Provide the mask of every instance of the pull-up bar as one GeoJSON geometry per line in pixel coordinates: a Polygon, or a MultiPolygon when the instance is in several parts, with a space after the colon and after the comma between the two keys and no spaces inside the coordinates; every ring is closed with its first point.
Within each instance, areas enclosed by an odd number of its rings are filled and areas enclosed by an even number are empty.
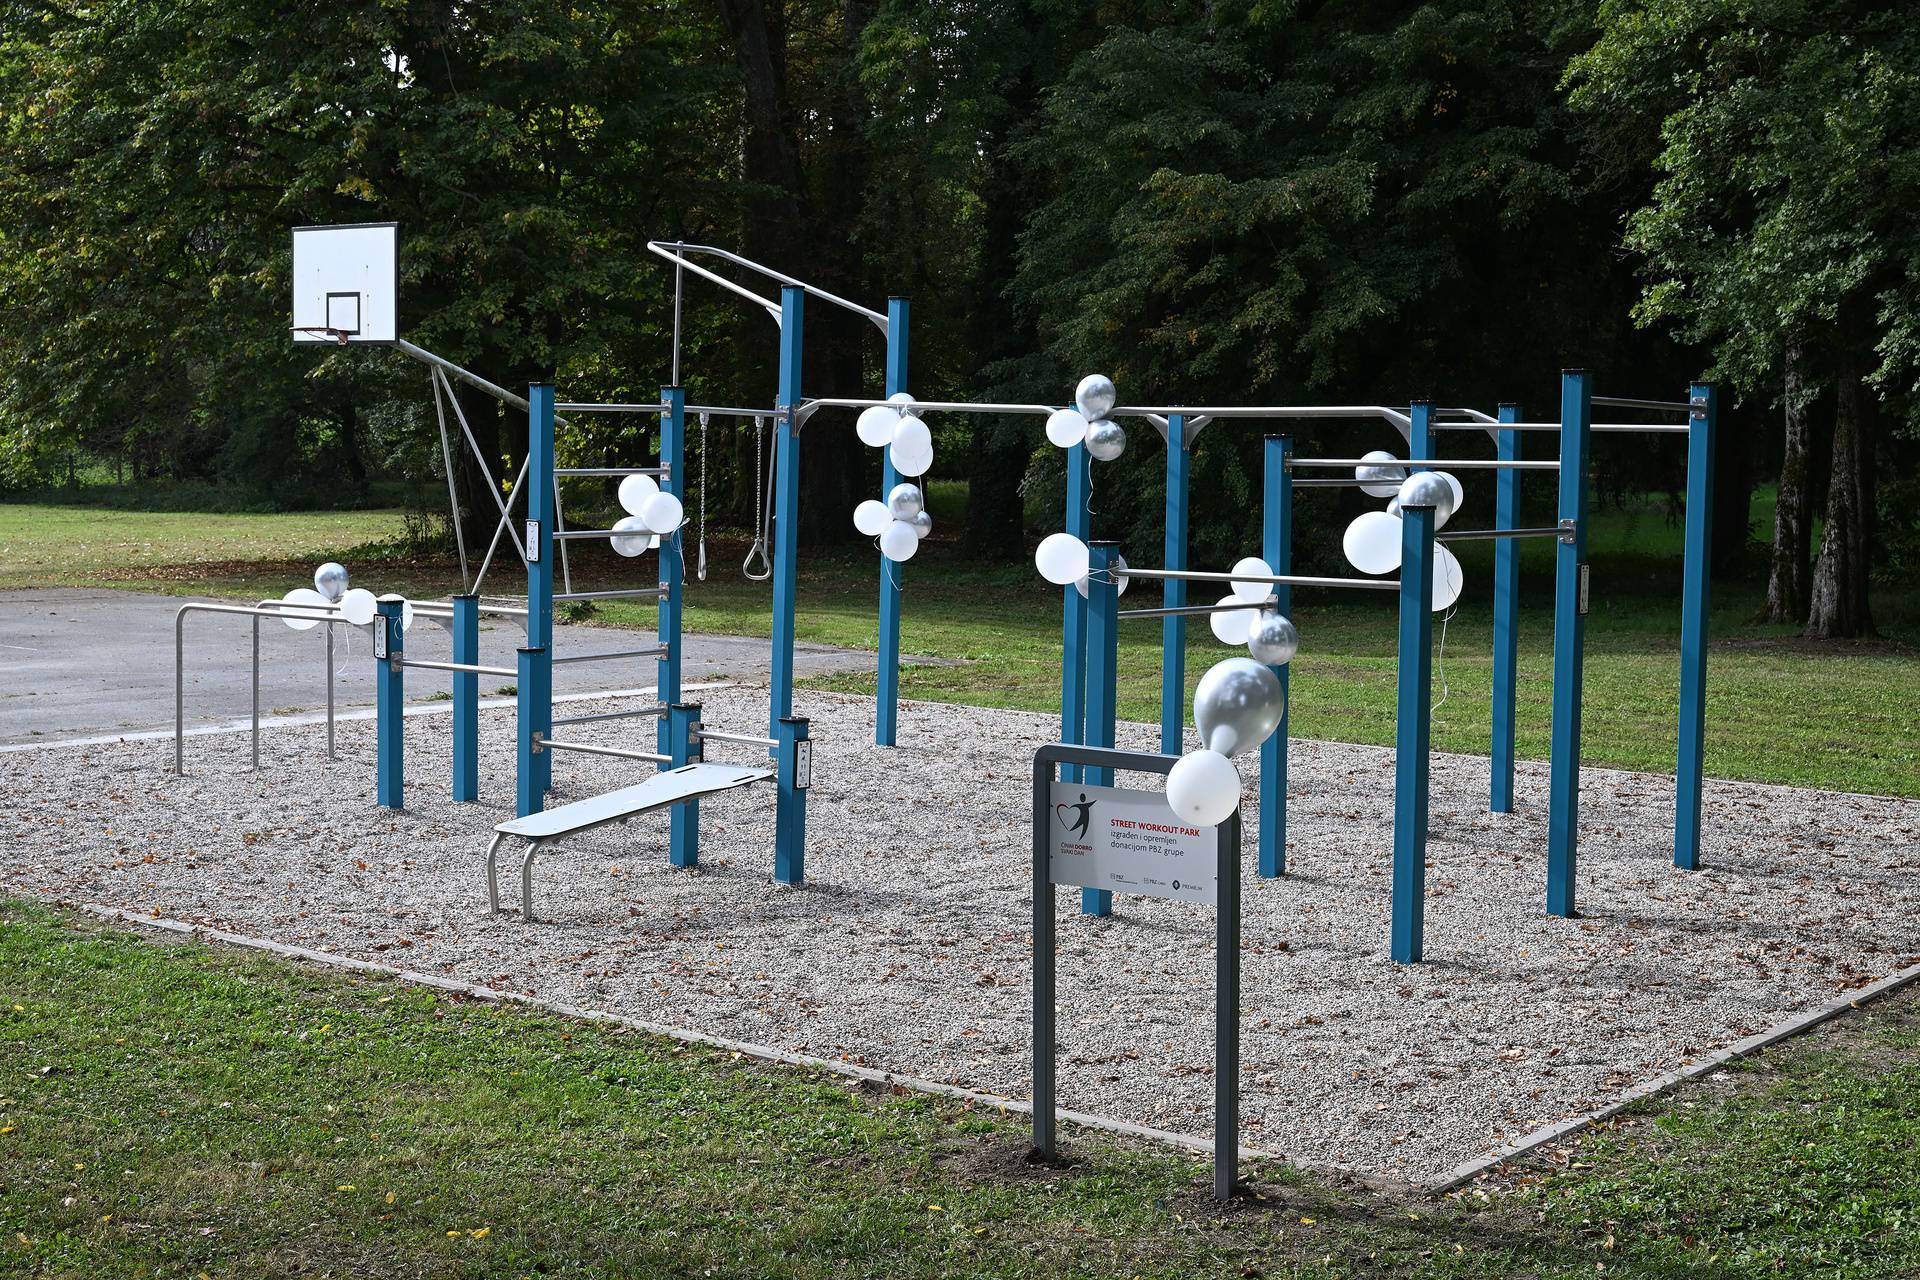
{"type": "MultiPolygon", "coordinates": [[[[1239,582],[1294,586],[1388,590],[1398,591],[1398,580],[1384,579],[1316,577],[1272,574],[1265,575],[1224,572],[1125,568],[1110,570],[1114,577],[1167,580],[1234,583],[1239,582]]],[[[1251,601],[1242,607],[1259,608],[1259,601],[1251,601]]]]}
{"type": "MultiPolygon", "coordinates": [[[[1557,470],[1560,465],[1559,461],[1436,459],[1423,458],[1405,459],[1325,458],[1296,458],[1287,459],[1288,468],[1405,467],[1469,469],[1557,470]]],[[[1385,483],[1379,480],[1368,483],[1385,483]]]]}

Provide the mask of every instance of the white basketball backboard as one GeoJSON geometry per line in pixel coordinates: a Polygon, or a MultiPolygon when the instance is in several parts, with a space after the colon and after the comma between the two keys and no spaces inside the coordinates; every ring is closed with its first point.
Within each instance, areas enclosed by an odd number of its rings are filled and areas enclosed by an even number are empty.
{"type": "Polygon", "coordinates": [[[292,329],[295,342],[391,343],[397,339],[397,222],[295,227],[292,234],[292,329]]]}

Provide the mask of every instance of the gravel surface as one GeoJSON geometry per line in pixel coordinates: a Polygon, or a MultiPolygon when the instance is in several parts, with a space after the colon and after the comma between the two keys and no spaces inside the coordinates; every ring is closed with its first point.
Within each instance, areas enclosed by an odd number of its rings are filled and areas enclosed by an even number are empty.
{"type": "MultiPolygon", "coordinates": [[[[148,742],[10,756],[0,788],[1,888],[20,895],[131,908],[1003,1094],[1028,1095],[1030,753],[1055,730],[1052,717],[932,704],[903,704],[900,750],[871,748],[871,700],[801,693],[816,739],[807,888],[771,885],[772,795],[761,786],[703,800],[703,861],[698,873],[666,867],[664,813],[573,838],[544,852],[535,880],[543,924],[488,918],[481,859],[490,825],[511,815],[511,713],[483,712],[483,802],[448,804],[446,722],[409,721],[410,809],[394,815],[372,805],[372,725],[342,725],[340,761],[327,763],[320,728],[276,729],[266,740],[261,774],[247,772],[245,735],[198,741],[189,778],[169,774],[170,744],[148,742]]],[[[1254,795],[1248,793],[1244,907],[1243,1116],[1249,1146],[1395,1177],[1426,1179],[1538,1127],[1603,1103],[1630,1085],[1920,959],[1920,803],[1715,781],[1707,786],[1706,872],[1682,874],[1670,866],[1671,780],[1593,769],[1583,779],[1578,921],[1543,915],[1546,768],[1522,766],[1518,815],[1487,815],[1484,759],[1434,757],[1426,964],[1399,968],[1387,960],[1392,752],[1363,746],[1294,742],[1288,877],[1265,883],[1253,876],[1254,795]]],[[[1080,919],[1060,892],[1061,1105],[1203,1136],[1211,1125],[1211,910],[1125,898],[1111,920],[1080,919]]],[[[637,767],[574,754],[556,762],[557,804],[635,781],[637,767]]],[[[709,725],[764,733],[765,690],[737,688],[706,695],[709,725]]],[[[569,730],[580,741],[632,745],[651,725],[619,721],[569,730]]],[[[1128,725],[1120,745],[1153,749],[1155,729],[1128,725]]],[[[517,877],[503,874],[503,899],[517,902],[517,877]]]]}

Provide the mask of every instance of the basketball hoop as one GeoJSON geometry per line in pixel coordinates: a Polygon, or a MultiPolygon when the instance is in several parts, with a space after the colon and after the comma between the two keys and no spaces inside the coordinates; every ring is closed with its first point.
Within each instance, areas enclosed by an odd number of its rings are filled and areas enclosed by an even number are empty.
{"type": "Polygon", "coordinates": [[[317,334],[332,339],[342,346],[347,346],[355,331],[327,326],[292,326],[290,332],[298,334],[317,334]]]}

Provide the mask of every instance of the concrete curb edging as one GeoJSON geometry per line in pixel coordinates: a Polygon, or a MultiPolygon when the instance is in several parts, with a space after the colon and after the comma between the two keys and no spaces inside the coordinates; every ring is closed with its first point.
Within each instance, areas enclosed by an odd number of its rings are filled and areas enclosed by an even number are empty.
{"type": "Polygon", "coordinates": [[[1854,993],[1745,1038],[1694,1062],[1636,1085],[1605,1106],[1536,1131],[1495,1152],[1458,1166],[1423,1188],[1433,1195],[1446,1194],[1498,1166],[1548,1143],[1576,1133],[1613,1116],[1635,1104],[1806,1031],[1920,980],[1920,963],[1897,971],[1854,993]]]}
{"type": "MultiPolygon", "coordinates": [[[[377,975],[482,1000],[514,1004],[560,1016],[613,1025],[690,1044],[719,1049],[774,1064],[816,1070],[875,1085],[969,1102],[1008,1115],[1031,1115],[1032,1102],[742,1041],[597,1010],[581,1008],[515,992],[497,990],[460,980],[186,922],[88,902],[77,909],[95,918],[359,972],[377,975]]],[[[1059,1109],[1059,1119],[1081,1127],[1173,1147],[1192,1154],[1212,1156],[1213,1144],[1207,1140],[1091,1113],[1059,1109]]],[[[1300,1162],[1277,1153],[1241,1146],[1241,1159],[1286,1165],[1303,1171],[1366,1179],[1356,1170],[1300,1162]]]]}

